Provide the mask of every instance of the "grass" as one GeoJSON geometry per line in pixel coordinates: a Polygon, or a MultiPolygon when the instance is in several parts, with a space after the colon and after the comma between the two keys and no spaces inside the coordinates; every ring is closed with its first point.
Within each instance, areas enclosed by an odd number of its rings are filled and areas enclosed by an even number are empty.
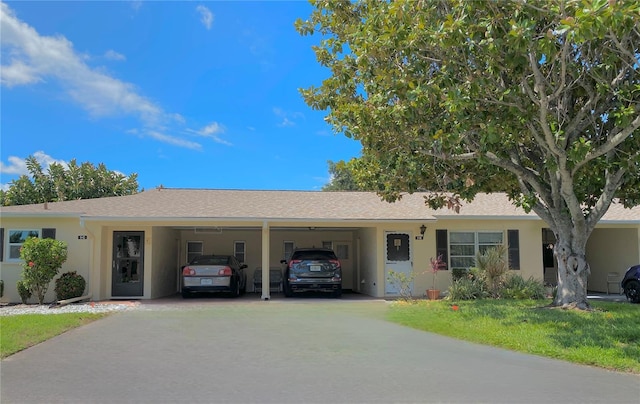
{"type": "Polygon", "coordinates": [[[33,314],[9,316],[0,316],[0,358],[5,358],[15,353],[44,341],[72,329],[99,319],[105,317],[109,313],[65,313],[52,315],[33,314]]]}
{"type": "Polygon", "coordinates": [[[548,301],[510,301],[489,299],[455,303],[459,308],[454,311],[453,303],[445,301],[421,301],[410,303],[398,301],[392,305],[386,318],[393,322],[414,328],[460,339],[522,352],[620,371],[640,374],[640,306],[609,302],[591,302],[594,311],[565,310],[545,307],[548,301]]]}

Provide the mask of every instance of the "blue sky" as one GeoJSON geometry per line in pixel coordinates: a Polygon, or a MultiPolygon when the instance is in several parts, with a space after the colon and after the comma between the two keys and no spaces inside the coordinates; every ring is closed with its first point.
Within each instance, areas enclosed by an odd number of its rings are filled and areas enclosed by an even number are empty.
{"type": "Polygon", "coordinates": [[[323,119],[326,113],[309,109],[297,89],[320,84],[330,73],[319,66],[311,48],[320,38],[299,36],[292,25],[297,18],[307,19],[313,8],[306,2],[263,1],[259,2],[143,2],[139,1],[73,2],[1,2],[1,184],[5,190],[10,181],[25,173],[24,158],[34,154],[46,168],[52,160],[63,163],[75,158],[79,162],[104,163],[108,169],[126,174],[137,173],[140,187],[147,189],[158,186],[195,188],[317,190],[330,180],[326,160],[346,160],[358,155],[362,145],[339,134],[335,135],[323,119]]]}

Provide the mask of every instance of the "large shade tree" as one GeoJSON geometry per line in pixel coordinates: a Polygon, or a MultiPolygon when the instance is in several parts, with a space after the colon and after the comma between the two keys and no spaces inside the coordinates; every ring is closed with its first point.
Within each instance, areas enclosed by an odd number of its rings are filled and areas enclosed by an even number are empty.
{"type": "Polygon", "coordinates": [[[296,26],[301,35],[320,34],[320,42],[314,49],[319,63],[329,69],[330,76],[317,87],[301,90],[306,103],[315,109],[329,111],[326,118],[336,132],[360,140],[364,149],[357,165],[358,176],[369,180],[386,200],[395,200],[404,192],[426,189],[437,191],[427,202],[436,208],[452,198],[467,201],[488,188],[506,192],[515,204],[538,214],[556,234],[555,254],[558,264],[558,291],[553,305],[588,308],[586,244],[591,232],[613,202],[635,207],[640,201],[640,2],[614,0],[466,1],[459,0],[337,1],[314,0],[312,14],[306,21],[298,20],[296,26]]]}
{"type": "Polygon", "coordinates": [[[126,176],[121,173],[107,169],[105,165],[101,163],[97,166],[87,162],[78,165],[74,158],[65,166],[59,163],[52,163],[46,171],[34,156],[28,156],[25,162],[29,175],[23,175],[10,183],[7,190],[0,193],[2,205],[6,206],[70,200],[99,198],[103,197],[128,195],[137,193],[139,188],[136,173],[126,176]]]}

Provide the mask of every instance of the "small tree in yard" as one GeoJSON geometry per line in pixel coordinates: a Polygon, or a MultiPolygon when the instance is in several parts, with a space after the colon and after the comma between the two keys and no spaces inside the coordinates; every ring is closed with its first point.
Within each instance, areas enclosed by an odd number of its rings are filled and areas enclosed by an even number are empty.
{"type": "Polygon", "coordinates": [[[30,237],[23,244],[20,251],[20,257],[23,261],[23,267],[22,278],[27,288],[37,296],[39,304],[43,304],[45,295],[48,289],[50,283],[57,274],[62,265],[67,260],[67,246],[65,242],[52,239],[42,239],[30,237]]]}

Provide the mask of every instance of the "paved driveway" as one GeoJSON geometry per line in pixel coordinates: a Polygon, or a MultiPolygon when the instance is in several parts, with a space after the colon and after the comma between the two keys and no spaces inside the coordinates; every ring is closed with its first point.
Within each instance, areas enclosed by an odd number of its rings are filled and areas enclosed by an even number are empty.
{"type": "Polygon", "coordinates": [[[640,403],[640,376],[612,372],[458,341],[385,322],[382,317],[388,303],[380,300],[358,300],[300,299],[263,301],[203,300],[196,299],[182,304],[142,304],[138,310],[122,312],[72,331],[10,357],[2,362],[0,399],[1,403],[225,403],[423,403],[432,402],[475,403],[586,403],[591,402],[640,403]]]}

